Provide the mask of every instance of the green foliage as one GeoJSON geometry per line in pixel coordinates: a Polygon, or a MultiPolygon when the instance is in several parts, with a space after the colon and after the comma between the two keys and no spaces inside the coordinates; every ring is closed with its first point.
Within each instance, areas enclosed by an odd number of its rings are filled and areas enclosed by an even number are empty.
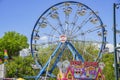
{"type": "Polygon", "coordinates": [[[29,76],[35,76],[35,73],[36,75],[38,71],[34,71],[34,70],[31,65],[32,63],[33,65],[34,61],[32,57],[30,56],[28,57],[23,58],[21,57],[13,57],[14,60],[9,61],[8,65],[7,63],[6,66],[6,77],[11,77],[9,78],[16,77],[22,77],[23,78],[29,76]]]}
{"type": "Polygon", "coordinates": [[[2,52],[0,52],[0,59],[2,59],[3,61],[4,57],[4,53],[2,52]]]}
{"type": "MultiPolygon", "coordinates": [[[[101,61],[105,63],[105,66],[103,70],[103,74],[105,75],[106,80],[114,80],[115,76],[114,75],[114,66],[113,68],[114,59],[113,54],[106,53],[105,55],[104,53],[101,61]]],[[[78,45],[78,43],[73,45],[75,46],[75,47],[78,51],[78,53],[79,51],[81,55],[82,53],[82,57],[83,55],[85,59],[89,61],[89,60],[92,61],[95,59],[92,59],[90,55],[88,54],[83,53],[83,49],[86,48],[86,51],[92,55],[97,56],[98,51],[99,51],[96,47],[96,46],[92,44],[87,44],[84,48],[84,44],[83,46],[78,45]]],[[[40,62],[42,62],[42,64],[45,64],[49,58],[53,51],[50,50],[49,47],[44,47],[46,48],[39,49],[40,62]]],[[[62,56],[60,61],[63,61],[67,59],[68,60],[72,60],[72,56],[71,52],[67,49],[66,49],[63,54],[63,56],[62,56]]],[[[58,68],[55,68],[54,72],[53,70],[53,74],[57,75],[58,73],[58,68]]],[[[56,58],[53,58],[53,59],[50,64],[51,64],[50,66],[51,68],[52,64],[56,58]]],[[[57,79],[52,78],[49,78],[49,80],[55,80],[57,79]]],[[[58,55],[59,53],[61,50],[61,48],[58,52],[58,55]]],[[[54,56],[57,57],[57,55],[54,56]]]]}
{"type": "Polygon", "coordinates": [[[87,43],[83,42],[77,42],[73,44],[80,54],[81,54],[85,61],[95,61],[95,60],[98,56],[98,50],[99,52],[98,47],[96,47],[96,45],[92,43],[88,42],[87,43]]]}
{"type": "Polygon", "coordinates": [[[115,55],[111,54],[107,53],[109,54],[104,54],[102,58],[102,60],[105,64],[105,66],[103,70],[103,74],[105,75],[106,80],[114,80],[115,79],[114,70],[113,64],[114,62],[114,56],[115,55]]]}
{"type": "Polygon", "coordinates": [[[2,41],[2,39],[0,37],[0,58],[3,62],[4,56],[4,50],[1,50],[2,46],[1,47],[2,43],[1,45],[2,41]]]}
{"type": "MultiPolygon", "coordinates": [[[[20,57],[14,57],[12,61],[11,61],[7,64],[6,65],[7,73],[6,77],[16,77],[16,71],[17,73],[17,77],[33,76],[38,74],[39,70],[37,70],[31,69],[33,68],[29,65],[35,62],[33,60],[31,57],[22,58],[20,57]]],[[[113,66],[114,60],[113,54],[106,54],[108,53],[102,55],[104,56],[102,57],[101,62],[104,62],[105,64],[105,66],[103,70],[103,74],[105,75],[106,80],[114,80],[115,76],[114,75],[114,70],[113,66]]],[[[39,57],[38,55],[38,60],[42,63],[43,67],[48,60],[55,49],[54,47],[52,50],[50,46],[46,46],[48,47],[40,47],[38,53],[39,57]]],[[[63,61],[67,59],[68,60],[72,60],[72,55],[70,51],[66,48],[66,49],[63,54],[63,55],[60,60],[61,61],[63,61]]],[[[91,53],[93,56],[93,54],[97,54],[98,53],[98,49],[96,49],[94,45],[91,44],[91,45],[86,46],[87,52],[91,53]]],[[[56,57],[52,59],[50,63],[50,66],[48,70],[50,70],[50,69],[53,65],[53,63],[57,57],[60,52],[61,52],[62,48],[60,48],[55,56],[56,57]]],[[[83,47],[81,45],[81,47],[77,44],[75,45],[77,50],[83,55],[85,55],[82,52],[83,47]]],[[[53,72],[54,75],[57,75],[59,70],[58,69],[57,67],[56,67],[53,72]]],[[[57,80],[54,78],[49,78],[49,80],[57,80]]],[[[89,59],[87,60],[91,59],[88,55],[86,59],[89,59]]]]}
{"type": "Polygon", "coordinates": [[[2,38],[0,38],[0,51],[4,51],[5,48],[8,52],[9,57],[11,58],[11,56],[12,56],[18,55],[18,52],[24,48],[27,48],[29,46],[27,42],[27,37],[16,32],[14,31],[10,31],[12,32],[6,32],[2,38]]]}

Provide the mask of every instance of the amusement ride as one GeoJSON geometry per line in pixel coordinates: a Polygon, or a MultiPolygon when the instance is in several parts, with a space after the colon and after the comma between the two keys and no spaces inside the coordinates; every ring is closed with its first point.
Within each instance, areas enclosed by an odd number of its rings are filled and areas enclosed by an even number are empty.
{"type": "Polygon", "coordinates": [[[76,61],[80,61],[83,63],[87,61],[94,62],[99,62],[105,49],[106,39],[106,33],[105,26],[102,21],[98,15],[98,12],[95,12],[90,8],[86,5],[82,3],[74,1],[64,1],[66,2],[61,2],[54,5],[50,7],[42,13],[36,22],[32,31],[31,40],[31,47],[32,57],[34,58],[36,65],[40,71],[39,72],[35,77],[34,75],[35,80],[37,80],[43,76],[44,76],[46,80],[46,77],[51,77],[56,78],[56,75],[53,74],[54,70],[56,70],[57,66],[61,66],[57,63],[63,62],[62,61],[67,63],[64,64],[68,64],[70,60],[71,62],[72,60],[76,61]],[[41,60],[44,56],[45,60],[41,60]]]}

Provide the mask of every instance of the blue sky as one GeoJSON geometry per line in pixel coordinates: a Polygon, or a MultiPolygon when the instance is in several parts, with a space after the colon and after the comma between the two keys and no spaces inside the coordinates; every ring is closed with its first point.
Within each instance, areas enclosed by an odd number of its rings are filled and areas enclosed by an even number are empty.
{"type": "MultiPolygon", "coordinates": [[[[32,30],[36,21],[41,14],[47,9],[51,6],[57,3],[62,2],[67,0],[0,0],[0,29],[1,27],[0,32],[0,36],[1,38],[4,34],[4,32],[11,31],[15,31],[21,34],[23,34],[28,37],[28,38],[30,42],[30,38],[31,36],[32,30]]],[[[97,11],[99,12],[99,16],[103,22],[107,27],[106,28],[108,32],[107,39],[108,42],[113,43],[113,34],[112,30],[113,24],[113,3],[118,2],[118,0],[73,0],[79,2],[80,2],[86,5],[92,9],[93,11],[97,11]]],[[[117,26],[119,29],[120,24],[118,24],[120,20],[120,16],[117,15],[119,14],[115,15],[117,16],[117,26]]],[[[120,14],[120,7],[118,10],[117,8],[117,14],[118,12],[120,14]]]]}

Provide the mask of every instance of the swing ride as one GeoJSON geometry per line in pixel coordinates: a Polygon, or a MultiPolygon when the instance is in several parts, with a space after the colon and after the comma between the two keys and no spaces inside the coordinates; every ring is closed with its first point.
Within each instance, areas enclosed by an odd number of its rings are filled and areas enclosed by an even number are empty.
{"type": "MultiPolygon", "coordinates": [[[[45,76],[45,80],[48,78],[46,77],[52,77],[57,79],[57,75],[52,74],[57,67],[61,70],[66,68],[62,68],[64,63],[64,67],[68,67],[68,71],[67,72],[72,69],[71,68],[69,65],[70,65],[70,61],[78,61],[83,64],[84,63],[90,61],[88,62],[93,62],[98,63],[101,58],[104,51],[106,39],[106,32],[105,27],[99,16],[98,15],[97,16],[98,12],[95,12],[90,8],[86,5],[79,2],[71,1],[67,1],[59,3],[58,3],[52,6],[42,13],[36,22],[32,31],[31,40],[31,47],[32,57],[34,58],[36,65],[40,70],[37,76],[34,76],[35,80],[37,80],[41,78],[43,76],[45,76]],[[41,59],[44,57],[44,60],[41,59]],[[40,56],[39,58],[37,57],[40,56]]],[[[68,76],[67,79],[60,79],[61,80],[73,80],[74,77],[69,79],[68,78],[71,76],[68,76]]],[[[102,71],[98,69],[98,73],[102,71]]],[[[74,73],[73,71],[72,74],[74,73]]]]}

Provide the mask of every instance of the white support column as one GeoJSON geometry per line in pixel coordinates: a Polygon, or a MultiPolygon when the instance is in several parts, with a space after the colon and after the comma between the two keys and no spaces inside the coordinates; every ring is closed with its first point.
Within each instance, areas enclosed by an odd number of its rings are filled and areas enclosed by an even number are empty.
{"type": "Polygon", "coordinates": [[[4,72],[5,74],[5,71],[4,64],[0,64],[0,79],[5,77],[4,72]]]}

